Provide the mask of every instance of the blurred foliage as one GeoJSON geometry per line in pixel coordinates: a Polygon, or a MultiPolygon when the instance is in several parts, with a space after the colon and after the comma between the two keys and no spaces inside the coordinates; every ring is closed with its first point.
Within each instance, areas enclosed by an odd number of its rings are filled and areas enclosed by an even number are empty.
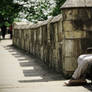
{"type": "Polygon", "coordinates": [[[49,0],[2,0],[2,2],[0,4],[0,26],[4,25],[8,26],[14,22],[14,20],[22,19],[25,18],[30,21],[33,22],[42,21],[48,19],[48,16],[55,16],[59,14],[60,12],[61,14],[61,8],[60,10],[61,5],[66,1],[64,0],[55,0],[56,5],[55,6],[53,9],[53,12],[51,6],[53,6],[49,0]]]}
{"type": "Polygon", "coordinates": [[[15,18],[19,18],[21,19],[25,18],[30,21],[36,21],[41,20],[39,21],[46,20],[48,16],[48,11],[50,10],[48,10],[50,6],[50,4],[48,0],[38,0],[40,1],[36,0],[2,0],[2,3],[0,3],[0,26],[4,25],[8,25],[7,26],[11,24],[12,24],[15,19],[15,18]]]}
{"type": "Polygon", "coordinates": [[[48,18],[49,14],[51,7],[50,9],[51,3],[50,4],[49,0],[37,0],[39,1],[35,0],[33,1],[28,1],[23,5],[24,7],[23,6],[23,11],[21,11],[25,14],[25,18],[30,21],[34,22],[46,20],[48,18]]]}
{"type": "Polygon", "coordinates": [[[64,3],[66,0],[54,0],[56,5],[55,6],[52,11],[51,14],[52,16],[56,16],[61,13],[61,7],[64,3]]]}
{"type": "Polygon", "coordinates": [[[4,25],[8,25],[7,26],[13,22],[15,20],[13,19],[17,17],[19,12],[22,8],[22,6],[17,3],[14,3],[13,0],[2,0],[2,2],[0,4],[0,26],[4,25]]]}

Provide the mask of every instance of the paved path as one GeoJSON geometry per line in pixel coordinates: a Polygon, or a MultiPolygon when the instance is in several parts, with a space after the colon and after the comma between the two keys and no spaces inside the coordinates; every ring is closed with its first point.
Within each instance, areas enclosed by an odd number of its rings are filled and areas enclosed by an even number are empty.
{"type": "Polygon", "coordinates": [[[41,61],[30,55],[28,55],[22,51],[17,49],[12,46],[12,41],[8,39],[0,41],[0,92],[91,92],[91,85],[90,87],[88,86],[83,87],[83,86],[72,87],[68,87],[64,86],[64,83],[65,81],[60,74],[53,73],[50,71],[48,71],[48,68],[44,66],[45,65],[41,63],[41,61]]]}

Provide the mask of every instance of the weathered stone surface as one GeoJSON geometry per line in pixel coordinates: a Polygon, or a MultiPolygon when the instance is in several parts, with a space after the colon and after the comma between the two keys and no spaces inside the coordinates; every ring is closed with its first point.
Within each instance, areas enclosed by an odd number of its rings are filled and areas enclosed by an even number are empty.
{"type": "Polygon", "coordinates": [[[84,7],[92,7],[92,1],[90,0],[66,0],[66,1],[62,7],[60,8],[72,8],[77,7],[75,8],[84,7]]]}
{"type": "Polygon", "coordinates": [[[86,9],[82,8],[76,9],[77,8],[74,8],[70,9],[66,9],[62,10],[63,12],[63,20],[76,20],[74,19],[83,20],[87,20],[92,19],[92,8],[84,8],[86,9]]]}
{"type": "Polygon", "coordinates": [[[73,25],[73,22],[71,21],[64,21],[63,24],[64,31],[74,31],[75,29],[73,25]]]}
{"type": "Polygon", "coordinates": [[[86,51],[84,51],[85,47],[84,45],[86,44],[86,42],[84,38],[84,40],[80,39],[70,39],[68,40],[64,40],[63,46],[62,50],[63,48],[62,52],[62,56],[66,56],[73,57],[78,56],[86,51]],[[82,44],[81,41],[85,41],[82,43],[85,43],[85,44],[82,44]]]}
{"type": "Polygon", "coordinates": [[[92,7],[92,0],[86,0],[86,6],[88,7],[92,7]]]}
{"type": "Polygon", "coordinates": [[[75,20],[77,18],[78,14],[78,10],[76,9],[66,9],[62,10],[63,12],[63,20],[75,20]]]}
{"type": "Polygon", "coordinates": [[[59,15],[53,18],[50,23],[60,22],[58,21],[62,20],[62,14],[59,14],[59,15]]]}
{"type": "Polygon", "coordinates": [[[71,32],[68,31],[64,33],[66,39],[77,39],[86,38],[86,31],[69,31],[71,32]]]}
{"type": "MultiPolygon", "coordinates": [[[[62,10],[62,16],[61,14],[55,17],[48,20],[42,22],[25,27],[23,27],[17,24],[17,25],[14,29],[13,35],[13,44],[20,48],[21,48],[32,54],[37,56],[38,57],[52,69],[53,69],[58,72],[62,72],[61,71],[66,74],[70,74],[70,72],[72,73],[75,69],[77,65],[77,57],[81,54],[85,53],[87,47],[92,47],[92,8],[86,8],[80,7],[82,8],[67,8],[62,10]],[[17,27],[18,26],[18,29],[17,27]]],[[[79,0],[77,1],[77,5],[73,3],[76,2],[73,0],[72,4],[70,4],[70,5],[74,4],[76,6],[78,6],[78,4],[79,0]]],[[[79,6],[80,6],[83,4],[84,0],[81,0],[79,6]]],[[[24,25],[26,26],[26,24],[24,25]]]]}
{"type": "MultiPolygon", "coordinates": [[[[63,68],[64,73],[66,74],[71,71],[75,69],[76,67],[74,68],[72,65],[73,62],[75,62],[75,59],[77,62],[77,58],[73,59],[74,57],[78,57],[81,54],[85,53],[87,48],[88,47],[92,47],[92,42],[91,44],[92,36],[91,38],[92,24],[92,20],[91,22],[92,16],[92,8],[82,8],[85,7],[86,5],[86,3],[84,3],[85,6],[81,5],[82,3],[83,5],[84,0],[67,0],[63,8],[65,8],[61,11],[63,11],[63,37],[62,52],[63,68]],[[69,4],[71,1],[72,3],[69,6],[69,4]],[[76,2],[75,4],[73,3],[76,2]],[[79,5],[77,4],[80,3],[79,5]],[[77,7],[75,8],[72,7],[77,7]],[[79,8],[80,6],[81,8],[79,8]]],[[[75,64],[76,66],[76,63],[74,63],[75,64]]]]}
{"type": "Polygon", "coordinates": [[[32,27],[32,23],[22,22],[15,22],[13,27],[15,28],[13,29],[29,29],[30,27],[31,25],[32,27]]]}
{"type": "Polygon", "coordinates": [[[77,66],[77,58],[79,57],[65,57],[65,60],[63,61],[67,61],[63,63],[63,67],[64,71],[70,72],[75,70],[77,66]]]}

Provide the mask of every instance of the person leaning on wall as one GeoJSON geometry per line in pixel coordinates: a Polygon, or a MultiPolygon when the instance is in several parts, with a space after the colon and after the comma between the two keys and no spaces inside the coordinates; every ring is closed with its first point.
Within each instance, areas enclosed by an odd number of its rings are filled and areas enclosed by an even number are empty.
{"type": "MultiPolygon", "coordinates": [[[[85,76],[85,74],[89,66],[89,64],[92,64],[92,47],[91,47],[87,49],[87,54],[80,55],[77,60],[78,64],[78,66],[73,74],[71,79],[67,82],[65,82],[66,87],[67,86],[71,86],[82,85],[87,83],[85,76]]],[[[89,71],[89,70],[88,69],[88,71],[89,71]]]]}

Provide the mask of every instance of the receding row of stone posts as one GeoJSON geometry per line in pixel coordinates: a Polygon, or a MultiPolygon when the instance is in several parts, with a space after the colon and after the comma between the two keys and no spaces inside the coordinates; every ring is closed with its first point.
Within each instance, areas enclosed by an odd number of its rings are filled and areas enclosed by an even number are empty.
{"type": "Polygon", "coordinates": [[[16,22],[15,25],[13,35],[13,44],[18,47],[26,51],[27,52],[32,54],[38,57],[51,68],[58,72],[60,72],[62,69],[62,35],[61,37],[62,33],[62,16],[61,14],[53,18],[47,20],[40,23],[30,25],[28,24],[23,25],[23,24],[18,25],[16,22]]]}
{"type": "Polygon", "coordinates": [[[53,18],[47,20],[40,23],[32,24],[33,25],[28,24],[22,25],[15,24],[13,35],[13,44],[18,47],[38,57],[52,69],[53,69],[58,72],[62,72],[66,75],[71,75],[76,68],[77,66],[77,59],[80,54],[84,54],[86,51],[87,47],[91,47],[92,45],[92,1],[86,0],[67,0],[62,7],[62,14],[59,15],[53,18]]]}

